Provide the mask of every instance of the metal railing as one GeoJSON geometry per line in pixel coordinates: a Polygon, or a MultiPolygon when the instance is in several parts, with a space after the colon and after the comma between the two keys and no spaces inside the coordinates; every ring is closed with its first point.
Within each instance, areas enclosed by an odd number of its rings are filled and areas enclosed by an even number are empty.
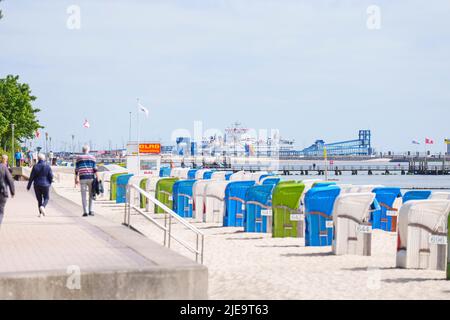
{"type": "Polygon", "coordinates": [[[189,251],[195,254],[195,261],[203,264],[204,256],[204,234],[196,228],[179,216],[172,210],[158,200],[147,192],[138,186],[130,183],[127,187],[127,199],[125,207],[124,224],[131,228],[131,211],[134,210],[164,232],[164,237],[163,246],[170,248],[172,239],[184,247],[189,251]],[[173,220],[174,220],[193,232],[196,238],[195,248],[185,241],[173,235],[172,228],[173,220]],[[164,212],[157,215],[164,215],[164,224],[163,224],[140,208],[140,196],[145,197],[150,202],[161,208],[164,212]],[[133,200],[139,199],[137,206],[133,200]],[[137,192],[137,196],[133,197],[133,192],[137,192]]]}

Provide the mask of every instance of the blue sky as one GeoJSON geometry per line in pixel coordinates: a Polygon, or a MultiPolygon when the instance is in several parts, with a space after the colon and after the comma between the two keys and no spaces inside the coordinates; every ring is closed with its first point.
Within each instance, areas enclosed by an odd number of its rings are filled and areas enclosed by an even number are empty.
{"type": "Polygon", "coordinates": [[[359,129],[372,129],[374,145],[378,151],[424,150],[424,146],[411,146],[412,139],[434,138],[438,144],[430,150],[444,151],[443,139],[450,136],[450,34],[450,1],[378,1],[210,0],[120,1],[116,0],[64,1],[3,0],[0,4],[5,14],[0,23],[0,75],[17,74],[30,85],[37,97],[36,106],[42,109],[40,120],[53,139],[56,149],[73,134],[81,141],[93,140],[95,148],[106,148],[111,140],[114,147],[128,140],[129,112],[133,111],[133,138],[136,138],[136,97],[150,110],[150,119],[141,121],[141,135],[143,139],[159,139],[168,143],[173,130],[181,128],[192,130],[194,120],[203,121],[204,128],[224,128],[237,120],[249,127],[259,129],[278,128],[284,138],[294,138],[298,147],[305,147],[320,138],[328,142],[355,138],[359,129]],[[366,25],[368,5],[377,4],[381,10],[381,30],[369,30],[366,25]],[[81,30],[70,30],[65,26],[68,18],[67,7],[74,4],[81,8],[81,30]],[[91,129],[82,129],[85,117],[91,124],[91,129]]]}

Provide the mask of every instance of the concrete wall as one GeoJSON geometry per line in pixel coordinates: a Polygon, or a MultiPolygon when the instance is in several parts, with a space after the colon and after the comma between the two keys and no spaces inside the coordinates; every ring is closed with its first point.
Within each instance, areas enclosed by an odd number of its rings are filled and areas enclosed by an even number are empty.
{"type": "Polygon", "coordinates": [[[202,267],[188,268],[162,268],[156,267],[143,270],[135,270],[100,272],[89,272],[81,274],[78,288],[76,277],[70,274],[60,274],[52,272],[38,273],[0,275],[0,299],[18,300],[22,299],[45,300],[49,299],[76,300],[96,299],[101,300],[122,300],[131,299],[135,300],[150,299],[207,299],[208,276],[206,268],[202,267]]]}

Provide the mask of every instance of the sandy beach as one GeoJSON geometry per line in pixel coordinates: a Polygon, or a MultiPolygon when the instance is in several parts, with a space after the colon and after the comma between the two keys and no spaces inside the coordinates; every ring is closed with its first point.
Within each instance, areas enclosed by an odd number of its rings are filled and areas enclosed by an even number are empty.
{"type": "MultiPolygon", "coordinates": [[[[275,239],[268,234],[244,233],[241,228],[225,228],[213,224],[197,223],[193,224],[206,234],[204,263],[209,269],[209,299],[285,299],[289,300],[306,299],[450,299],[450,281],[445,281],[445,272],[422,270],[395,269],[396,234],[375,230],[373,236],[373,253],[371,257],[355,256],[333,256],[330,247],[313,248],[304,246],[304,240],[291,238],[275,239]]],[[[124,207],[109,201],[97,201],[95,212],[121,224],[124,216],[124,207]]],[[[132,226],[156,242],[162,243],[162,232],[146,220],[138,215],[132,215],[132,226]]],[[[55,192],[79,204],[80,196],[78,191],[68,180],[55,184],[55,192]]],[[[195,239],[192,233],[178,224],[173,226],[173,234],[194,245],[195,239]]],[[[172,249],[192,259],[194,255],[173,241],[172,249]]]]}

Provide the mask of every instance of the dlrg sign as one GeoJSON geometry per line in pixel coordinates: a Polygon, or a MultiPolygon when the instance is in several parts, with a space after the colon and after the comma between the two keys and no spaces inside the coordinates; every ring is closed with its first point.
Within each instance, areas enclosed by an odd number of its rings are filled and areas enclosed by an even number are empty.
{"type": "Polygon", "coordinates": [[[139,144],[139,154],[160,154],[161,152],[161,144],[157,143],[151,143],[149,144],[139,144]]]}

